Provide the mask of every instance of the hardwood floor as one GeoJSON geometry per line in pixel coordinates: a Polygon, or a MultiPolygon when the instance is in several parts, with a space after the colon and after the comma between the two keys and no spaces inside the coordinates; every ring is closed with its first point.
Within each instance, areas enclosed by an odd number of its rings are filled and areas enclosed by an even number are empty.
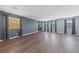
{"type": "Polygon", "coordinates": [[[74,36],[70,35],[61,34],[51,33],[43,32],[40,32],[33,34],[19,38],[13,39],[0,43],[0,52],[3,53],[12,53],[16,52],[21,53],[78,53],[79,51],[79,37],[74,36]]]}

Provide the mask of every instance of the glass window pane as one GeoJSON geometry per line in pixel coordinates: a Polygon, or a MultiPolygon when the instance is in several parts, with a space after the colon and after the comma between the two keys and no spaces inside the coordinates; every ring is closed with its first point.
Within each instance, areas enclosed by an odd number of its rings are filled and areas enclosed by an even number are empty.
{"type": "Polygon", "coordinates": [[[55,21],[52,21],[52,32],[55,32],[55,21]]]}
{"type": "Polygon", "coordinates": [[[60,19],[58,20],[57,21],[57,33],[64,33],[64,19],[60,19]]]}
{"type": "Polygon", "coordinates": [[[49,32],[51,32],[51,21],[49,21],[49,32]]]}
{"type": "Polygon", "coordinates": [[[66,20],[67,26],[67,34],[72,34],[72,19],[70,18],[66,20]]]}
{"type": "Polygon", "coordinates": [[[79,37],[79,17],[76,17],[75,20],[75,27],[76,35],[78,35],[79,37]]]}

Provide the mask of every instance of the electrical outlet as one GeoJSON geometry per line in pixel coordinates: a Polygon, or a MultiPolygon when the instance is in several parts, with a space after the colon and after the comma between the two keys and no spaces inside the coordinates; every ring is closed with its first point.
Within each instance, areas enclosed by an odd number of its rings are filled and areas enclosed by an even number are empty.
{"type": "Polygon", "coordinates": [[[17,36],[17,33],[16,34],[17,36]]]}

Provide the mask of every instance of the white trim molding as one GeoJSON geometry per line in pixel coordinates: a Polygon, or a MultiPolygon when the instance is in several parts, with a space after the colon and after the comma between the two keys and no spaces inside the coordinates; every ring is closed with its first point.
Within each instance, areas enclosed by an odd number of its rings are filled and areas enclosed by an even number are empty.
{"type": "Polygon", "coordinates": [[[24,36],[28,35],[39,32],[37,31],[29,33],[28,33],[21,35],[24,36]]]}
{"type": "MultiPolygon", "coordinates": [[[[28,33],[21,35],[24,36],[28,35],[39,32],[37,31],[29,33],[28,33]]],[[[21,36],[15,36],[10,38],[8,39],[12,39],[20,37],[21,36]]]]}
{"type": "Polygon", "coordinates": [[[10,38],[9,39],[19,38],[18,37],[20,36],[15,36],[10,38]]]}
{"type": "Polygon", "coordinates": [[[0,40],[0,42],[3,42],[5,40],[0,40]]]}

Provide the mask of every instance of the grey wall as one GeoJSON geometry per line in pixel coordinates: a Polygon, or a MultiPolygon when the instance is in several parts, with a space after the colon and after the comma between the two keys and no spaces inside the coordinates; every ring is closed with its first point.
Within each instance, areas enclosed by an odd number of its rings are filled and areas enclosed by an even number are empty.
{"type": "Polygon", "coordinates": [[[0,40],[5,39],[6,35],[5,24],[5,16],[1,14],[0,15],[0,40]]]}
{"type": "MultiPolygon", "coordinates": [[[[25,34],[33,32],[38,31],[38,21],[27,18],[21,18],[22,28],[22,34],[25,34]]],[[[13,29],[9,30],[9,37],[19,36],[20,34],[20,29],[13,29]]]]}
{"type": "MultiPolygon", "coordinates": [[[[21,18],[22,28],[22,34],[25,34],[38,31],[38,21],[27,18],[21,18]]],[[[20,34],[20,29],[13,29],[9,30],[9,37],[19,36],[20,34]]]]}
{"type": "MultiPolygon", "coordinates": [[[[6,14],[8,16],[17,17],[21,18],[22,24],[22,34],[24,34],[38,31],[38,21],[24,17],[12,14],[0,11],[0,40],[6,39],[6,18],[6,14]]],[[[8,34],[7,35],[9,35],[9,37],[12,37],[17,36],[21,34],[20,29],[11,29],[13,30],[8,30],[8,34]],[[16,35],[16,33],[17,33],[17,34],[16,35]]]]}
{"type": "Polygon", "coordinates": [[[22,18],[22,33],[24,34],[33,32],[38,31],[38,21],[27,18],[22,18]]]}
{"type": "Polygon", "coordinates": [[[9,37],[19,36],[20,32],[20,29],[11,29],[7,32],[9,32],[9,37]]]}

